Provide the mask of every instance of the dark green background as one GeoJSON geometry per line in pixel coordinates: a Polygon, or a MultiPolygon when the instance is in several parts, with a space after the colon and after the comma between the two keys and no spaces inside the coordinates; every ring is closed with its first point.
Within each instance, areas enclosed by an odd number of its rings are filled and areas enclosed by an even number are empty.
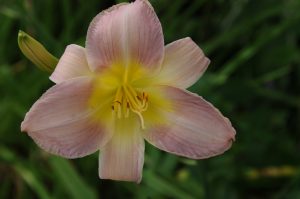
{"type": "Polygon", "coordinates": [[[231,199],[300,198],[300,91],[300,0],[294,0],[155,0],[151,1],[162,23],[166,43],[189,36],[200,46],[212,61],[205,75],[190,89],[210,101],[223,112],[225,116],[229,117],[237,131],[236,141],[230,150],[223,155],[205,160],[194,161],[170,155],[147,144],[143,179],[140,185],[132,183],[102,180],[98,179],[98,154],[70,161],[50,155],[43,151],[24,133],[20,133],[20,124],[25,114],[42,93],[52,85],[46,73],[40,71],[23,56],[17,47],[17,36],[19,28],[32,35],[47,47],[55,56],[60,57],[66,45],[74,43],[83,45],[89,23],[96,14],[116,3],[116,1],[90,0],[0,0],[0,198],[66,198],[84,199],[103,198],[147,198],[162,199],[166,198],[201,199],[231,199]]]}

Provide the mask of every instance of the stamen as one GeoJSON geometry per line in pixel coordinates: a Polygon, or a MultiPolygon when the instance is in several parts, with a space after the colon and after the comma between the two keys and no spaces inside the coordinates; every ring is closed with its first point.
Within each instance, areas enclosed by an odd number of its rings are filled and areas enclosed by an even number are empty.
{"type": "MultiPolygon", "coordinates": [[[[123,87],[125,92],[126,96],[127,97],[129,102],[132,107],[138,107],[139,106],[137,102],[136,103],[136,99],[132,96],[132,93],[130,93],[127,87],[129,86],[125,86],[123,87]]],[[[134,96],[136,96],[135,94],[134,96]]]]}
{"type": "Polygon", "coordinates": [[[130,111],[130,110],[138,116],[141,124],[141,128],[145,130],[144,118],[143,120],[142,112],[146,111],[148,106],[148,97],[147,93],[144,92],[140,93],[138,92],[130,86],[125,84],[117,89],[117,90],[114,102],[113,101],[112,109],[115,114],[113,115],[117,116],[117,118],[121,119],[122,117],[127,118],[129,117],[130,111]]]}
{"type": "Polygon", "coordinates": [[[123,113],[125,113],[125,118],[128,118],[129,114],[129,111],[128,104],[127,100],[125,96],[123,96],[122,109],[123,113]]]}

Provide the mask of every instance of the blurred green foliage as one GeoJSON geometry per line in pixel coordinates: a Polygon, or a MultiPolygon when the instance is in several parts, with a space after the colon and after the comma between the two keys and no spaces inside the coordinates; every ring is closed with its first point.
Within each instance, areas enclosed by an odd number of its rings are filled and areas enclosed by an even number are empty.
{"type": "Polygon", "coordinates": [[[42,72],[25,59],[18,48],[17,37],[19,29],[26,31],[46,46],[55,56],[60,57],[66,46],[72,43],[84,45],[87,28],[92,18],[100,11],[120,1],[87,0],[0,0],[0,178],[0,198],[39,198],[43,199],[58,198],[92,199],[97,198],[153,198],[157,199],[170,198],[197,199],[206,198],[221,199],[256,198],[295,199],[300,198],[300,76],[300,0],[198,0],[155,0],[151,1],[162,23],[166,43],[189,36],[201,46],[212,62],[207,72],[191,90],[205,97],[229,117],[237,131],[237,138],[232,148],[223,155],[205,160],[196,161],[186,159],[162,152],[147,144],[143,179],[140,185],[132,183],[102,180],[98,179],[98,154],[70,161],[50,155],[40,150],[27,135],[20,132],[20,124],[26,112],[38,97],[53,84],[48,79],[48,74],[42,72]]]}

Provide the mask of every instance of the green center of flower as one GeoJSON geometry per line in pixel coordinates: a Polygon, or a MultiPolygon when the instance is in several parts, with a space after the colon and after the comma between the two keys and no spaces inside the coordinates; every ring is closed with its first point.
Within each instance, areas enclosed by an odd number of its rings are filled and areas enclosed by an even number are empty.
{"type": "Polygon", "coordinates": [[[112,109],[115,117],[119,118],[125,118],[129,117],[130,111],[138,115],[138,116],[140,120],[142,130],[143,129],[145,129],[144,120],[142,114],[142,112],[146,111],[148,106],[148,95],[147,93],[136,90],[131,86],[127,84],[124,84],[118,88],[112,105],[112,109]]]}

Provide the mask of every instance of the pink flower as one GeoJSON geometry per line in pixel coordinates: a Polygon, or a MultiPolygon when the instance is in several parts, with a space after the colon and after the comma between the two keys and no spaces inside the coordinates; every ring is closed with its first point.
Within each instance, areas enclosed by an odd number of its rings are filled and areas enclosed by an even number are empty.
{"type": "Polygon", "coordinates": [[[26,131],[40,147],[51,153],[68,158],[77,158],[85,156],[100,150],[99,171],[100,178],[109,179],[140,182],[144,160],[144,139],[159,149],[178,155],[196,159],[202,159],[221,154],[230,148],[235,136],[235,132],[229,120],[221,115],[219,111],[201,97],[190,92],[185,89],[194,84],[202,75],[210,62],[199,47],[189,38],[181,39],[165,46],[163,36],[161,24],[149,2],[145,0],[137,0],[133,3],[118,4],[102,12],[95,17],[89,26],[85,48],[72,44],[67,47],[50,79],[56,84],[45,93],[32,107],[26,115],[21,127],[22,131],[26,131]]]}

